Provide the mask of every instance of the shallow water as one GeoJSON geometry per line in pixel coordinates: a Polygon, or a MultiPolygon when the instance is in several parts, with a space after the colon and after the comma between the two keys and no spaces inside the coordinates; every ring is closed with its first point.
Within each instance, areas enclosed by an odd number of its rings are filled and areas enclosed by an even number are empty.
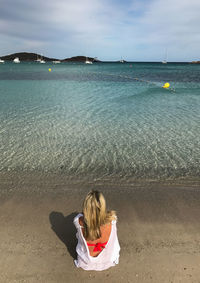
{"type": "Polygon", "coordinates": [[[92,65],[63,63],[58,65],[30,63],[4,63],[0,67],[0,171],[24,171],[61,172],[72,177],[97,178],[113,177],[155,179],[185,177],[198,177],[200,164],[200,65],[186,64],[156,64],[128,63],[124,64],[110,63],[97,63],[92,65]],[[171,85],[170,90],[163,89],[162,85],[168,81],[171,85]],[[49,66],[53,71],[48,71],[49,66]]]}

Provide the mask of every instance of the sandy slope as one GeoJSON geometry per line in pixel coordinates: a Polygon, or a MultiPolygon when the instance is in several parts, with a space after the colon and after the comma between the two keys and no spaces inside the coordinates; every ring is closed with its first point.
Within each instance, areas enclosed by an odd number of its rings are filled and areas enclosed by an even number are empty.
{"type": "Polygon", "coordinates": [[[72,223],[73,218],[77,211],[81,211],[82,200],[87,191],[86,186],[81,187],[77,185],[66,185],[64,190],[60,190],[63,186],[58,179],[40,183],[36,180],[29,178],[24,181],[1,178],[0,184],[2,192],[0,200],[0,248],[1,252],[0,263],[0,282],[8,283],[15,282],[87,282],[173,282],[200,282],[200,188],[197,183],[188,185],[178,185],[146,184],[120,188],[95,185],[94,187],[102,189],[105,194],[110,209],[116,209],[118,216],[118,234],[121,247],[120,265],[105,271],[99,272],[84,271],[74,267],[73,260],[75,256],[75,229],[72,223]],[[46,190],[51,183],[51,191],[46,190]],[[15,190],[21,186],[22,190],[15,190]]]}

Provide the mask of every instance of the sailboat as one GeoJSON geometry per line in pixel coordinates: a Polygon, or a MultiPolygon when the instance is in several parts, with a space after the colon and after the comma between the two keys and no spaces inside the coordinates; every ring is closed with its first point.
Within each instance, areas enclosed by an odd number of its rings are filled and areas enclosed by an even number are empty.
{"type": "Polygon", "coordinates": [[[20,63],[20,61],[18,57],[17,57],[15,58],[14,58],[13,62],[16,63],[20,63]]]}
{"type": "Polygon", "coordinates": [[[55,64],[58,64],[62,62],[58,60],[54,60],[56,61],[51,61],[55,64]]]}
{"type": "Polygon", "coordinates": [[[47,62],[43,59],[42,55],[41,54],[41,56],[40,63],[43,64],[47,62]]]}
{"type": "Polygon", "coordinates": [[[5,61],[1,59],[0,58],[0,63],[4,63],[5,61]]]}
{"type": "Polygon", "coordinates": [[[121,56],[121,60],[118,62],[122,63],[126,63],[125,62],[124,58],[123,60],[121,56]]]}
{"type": "Polygon", "coordinates": [[[89,60],[88,60],[87,56],[86,59],[85,64],[93,64],[93,62],[89,60]]]}
{"type": "Polygon", "coordinates": [[[37,60],[36,58],[35,62],[39,62],[40,63],[41,62],[41,58],[39,58],[38,54],[37,56],[37,60]]]}
{"type": "Polygon", "coordinates": [[[167,64],[167,48],[165,51],[165,58],[162,62],[162,64],[167,64]]]}
{"type": "Polygon", "coordinates": [[[40,59],[38,55],[37,54],[37,60],[36,58],[35,62],[42,63],[42,64],[45,63],[47,62],[43,59],[42,55],[40,55],[40,59]]]}

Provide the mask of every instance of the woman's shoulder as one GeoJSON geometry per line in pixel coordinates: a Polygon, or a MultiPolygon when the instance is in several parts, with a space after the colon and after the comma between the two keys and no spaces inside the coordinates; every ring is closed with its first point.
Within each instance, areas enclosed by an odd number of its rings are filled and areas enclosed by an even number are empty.
{"type": "Polygon", "coordinates": [[[79,219],[83,219],[83,215],[84,214],[81,213],[77,214],[77,217],[76,215],[73,221],[74,224],[77,228],[77,226],[81,224],[79,224],[79,219]]]}
{"type": "Polygon", "coordinates": [[[108,223],[112,223],[117,221],[117,216],[115,211],[108,211],[107,216],[107,221],[108,223]]]}
{"type": "MultiPolygon", "coordinates": [[[[102,226],[107,225],[113,224],[117,222],[117,216],[115,211],[108,211],[107,216],[107,218],[105,224],[102,226]]],[[[79,213],[74,219],[73,221],[74,225],[78,228],[80,226],[82,228],[84,228],[84,217],[82,213],[79,213]]]]}
{"type": "Polygon", "coordinates": [[[84,227],[84,219],[83,215],[81,215],[78,220],[81,227],[84,227]]]}

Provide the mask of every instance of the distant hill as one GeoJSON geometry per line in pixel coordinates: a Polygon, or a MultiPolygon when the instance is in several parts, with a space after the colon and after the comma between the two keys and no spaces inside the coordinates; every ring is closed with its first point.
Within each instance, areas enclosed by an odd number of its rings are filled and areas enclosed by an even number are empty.
{"type": "MultiPolygon", "coordinates": [[[[20,61],[34,61],[41,57],[41,55],[40,54],[24,52],[19,52],[21,53],[16,53],[0,57],[0,59],[7,61],[12,61],[17,57],[18,57],[20,61]]],[[[54,58],[50,58],[45,56],[42,56],[42,59],[48,62],[49,60],[49,62],[58,60],[62,62],[85,62],[86,60],[86,56],[77,56],[69,58],[64,59],[62,60],[54,58]]],[[[87,59],[93,62],[100,62],[97,58],[87,57],[87,59]]]]}
{"type": "Polygon", "coordinates": [[[200,64],[200,61],[193,61],[190,63],[195,64],[200,64]]]}
{"type": "MultiPolygon", "coordinates": [[[[41,57],[41,55],[35,53],[21,52],[20,53],[16,53],[0,57],[0,59],[2,59],[6,61],[6,60],[9,61],[13,61],[14,59],[14,58],[18,57],[20,61],[34,61],[41,57]]],[[[58,59],[52,58],[50,58],[43,56],[42,57],[45,61],[53,61],[58,59]]]]}
{"type": "MultiPolygon", "coordinates": [[[[61,61],[64,62],[85,62],[86,60],[86,56],[74,56],[76,57],[67,58],[61,61]]],[[[88,60],[94,62],[100,62],[97,58],[87,57],[88,60]]]]}
{"type": "Polygon", "coordinates": [[[115,62],[120,63],[127,63],[127,61],[121,59],[121,60],[115,62]]]}

